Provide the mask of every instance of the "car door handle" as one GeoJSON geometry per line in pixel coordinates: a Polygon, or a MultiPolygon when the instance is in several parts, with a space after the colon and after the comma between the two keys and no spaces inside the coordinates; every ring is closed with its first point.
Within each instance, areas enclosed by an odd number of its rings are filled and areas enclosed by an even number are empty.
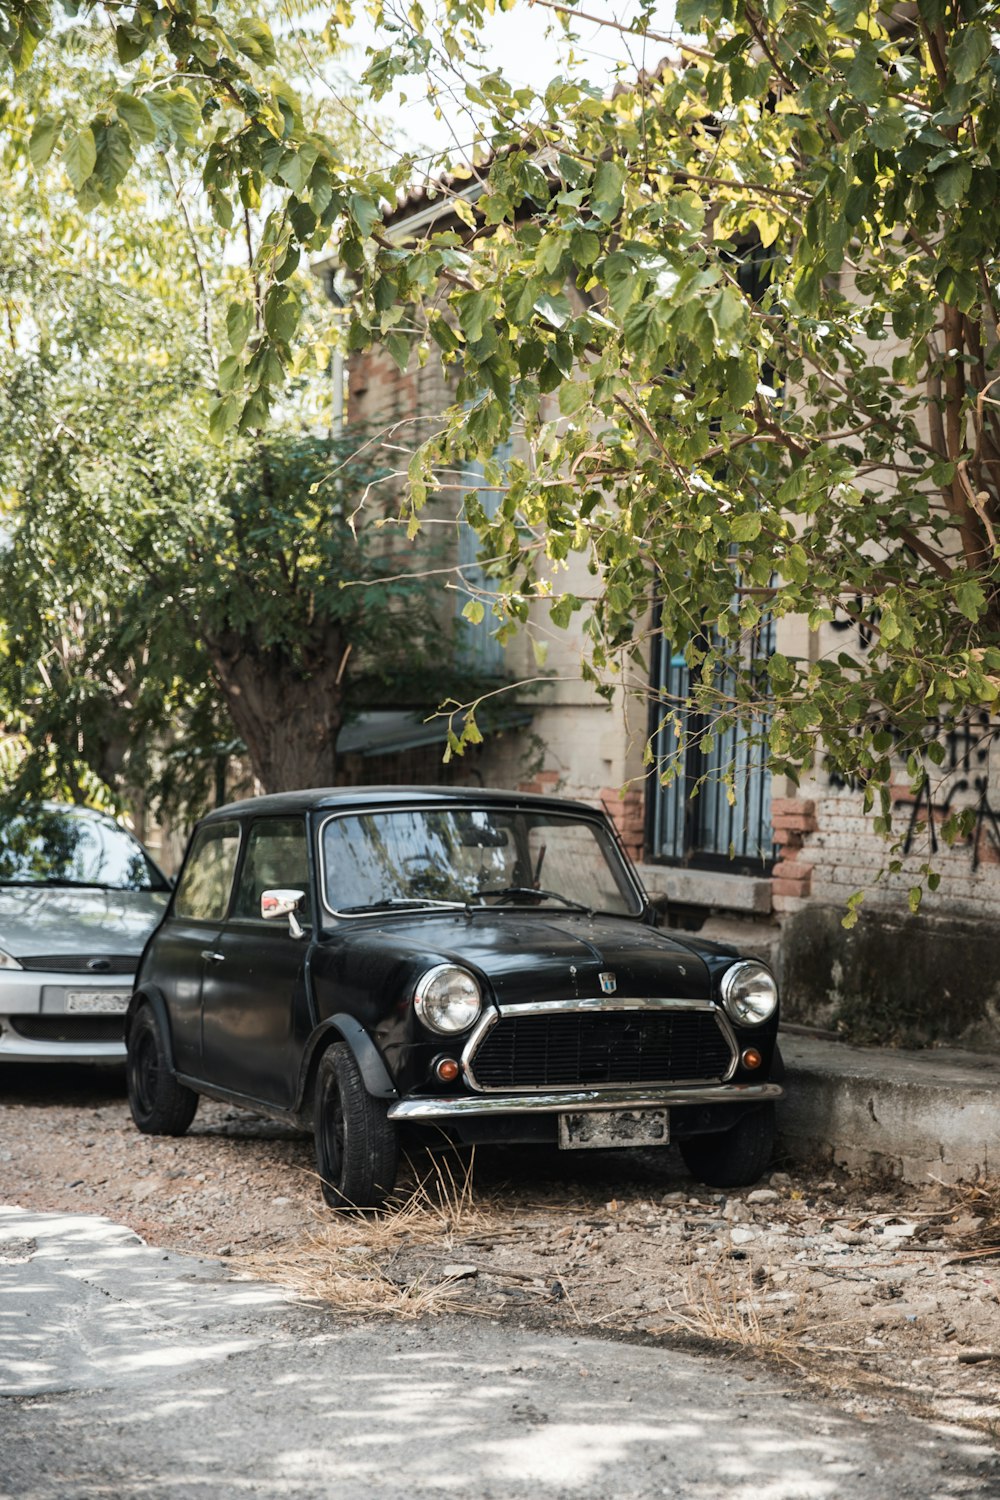
{"type": "Polygon", "coordinates": [[[217,963],[224,961],[225,955],[217,951],[206,949],[201,951],[201,957],[208,962],[217,963]]]}

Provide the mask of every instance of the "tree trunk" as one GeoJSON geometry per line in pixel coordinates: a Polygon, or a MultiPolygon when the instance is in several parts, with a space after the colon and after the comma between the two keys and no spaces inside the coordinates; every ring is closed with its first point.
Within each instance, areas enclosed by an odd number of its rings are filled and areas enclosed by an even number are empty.
{"type": "Polygon", "coordinates": [[[343,690],[341,676],[346,647],[339,631],[329,629],[321,638],[306,644],[295,657],[280,648],[262,648],[251,639],[234,631],[206,638],[206,645],[235,728],[245,743],[255,775],[268,793],[334,785],[336,770],[336,743],[343,716],[343,690]]]}

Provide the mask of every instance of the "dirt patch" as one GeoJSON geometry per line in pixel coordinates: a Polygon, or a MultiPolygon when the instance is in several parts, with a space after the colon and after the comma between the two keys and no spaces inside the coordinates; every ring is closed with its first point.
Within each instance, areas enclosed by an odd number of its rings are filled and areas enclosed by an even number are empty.
{"type": "Polygon", "coordinates": [[[464,1159],[417,1155],[400,1193],[401,1212],[369,1220],[330,1213],[318,1197],[310,1140],[243,1113],[204,1100],[189,1135],[179,1140],[143,1137],[131,1125],[120,1077],[82,1070],[0,1070],[0,1200],[32,1209],[104,1214],[167,1248],[232,1259],[233,1269],[282,1281],[353,1316],[416,1316],[445,1311],[673,1344],[704,1345],[783,1365],[796,1379],[819,1380],[850,1409],[866,1411],[899,1404],[941,1419],[970,1423],[1000,1439],[1000,1187],[988,1185],[956,1191],[931,1181],[919,1189],[834,1174],[777,1170],[755,1189],[720,1194],[694,1185],[672,1151],[646,1154],[479,1151],[470,1182],[464,1159]]]}

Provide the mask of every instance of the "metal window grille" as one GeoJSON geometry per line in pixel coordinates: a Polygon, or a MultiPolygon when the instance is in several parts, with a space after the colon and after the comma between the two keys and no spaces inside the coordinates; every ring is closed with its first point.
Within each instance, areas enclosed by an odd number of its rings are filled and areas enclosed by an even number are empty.
{"type": "MultiPolygon", "coordinates": [[[[488,607],[483,621],[474,624],[461,614],[469,595],[489,587],[485,571],[479,561],[480,540],[463,515],[459,520],[458,561],[465,588],[461,589],[457,609],[457,649],[459,663],[470,672],[487,677],[502,676],[504,669],[504,648],[492,633],[498,624],[488,607]]],[[[484,467],[476,461],[467,465],[463,472],[463,483],[468,489],[477,491],[479,501],[488,517],[495,515],[502,501],[502,490],[484,488],[484,467]]],[[[508,440],[495,450],[493,457],[504,469],[511,456],[512,444],[508,440]]]]}
{"type": "MultiPolygon", "coordinates": [[[[680,760],[676,776],[665,787],[655,778],[651,795],[648,833],[651,857],[666,861],[757,872],[770,868],[775,854],[771,821],[771,779],[759,722],[751,726],[738,724],[715,736],[710,752],[702,753],[701,742],[709,721],[689,706],[690,676],[684,655],[659,635],[653,657],[653,749],[658,765],[680,760]],[[730,805],[725,776],[731,771],[736,800],[730,805]]],[[[770,655],[775,648],[774,618],[767,615],[747,642],[740,670],[753,670],[752,661],[770,655]]],[[[735,689],[737,669],[735,665],[719,676],[719,688],[724,694],[735,689]]]]}

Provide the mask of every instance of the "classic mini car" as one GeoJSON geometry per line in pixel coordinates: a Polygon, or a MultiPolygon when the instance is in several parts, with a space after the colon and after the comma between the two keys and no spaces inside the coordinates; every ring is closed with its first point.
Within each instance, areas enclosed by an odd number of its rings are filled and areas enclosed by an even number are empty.
{"type": "Polygon", "coordinates": [[[653,910],[605,817],[585,805],[542,797],[474,790],[362,788],[273,795],[217,809],[196,827],[165,918],[145,950],[126,1021],[129,1099],[136,1126],[147,1133],[180,1134],[190,1125],[201,1093],[313,1131],[324,1196],[333,1207],[379,1208],[394,1189],[400,1133],[417,1130],[430,1140],[544,1144],[570,1149],[660,1146],[675,1140],[689,1169],[703,1182],[725,1187],[755,1181],[768,1163],[772,1144],[778,997],[767,967],[728,948],[655,928],[653,910]]]}
{"type": "Polygon", "coordinates": [[[163,914],[170,891],[169,883],[136,839],[110,817],[89,808],[45,802],[0,817],[0,1062],[64,1061],[121,1063],[124,1059],[124,1017],[132,992],[134,975],[147,938],[163,914]]]}

